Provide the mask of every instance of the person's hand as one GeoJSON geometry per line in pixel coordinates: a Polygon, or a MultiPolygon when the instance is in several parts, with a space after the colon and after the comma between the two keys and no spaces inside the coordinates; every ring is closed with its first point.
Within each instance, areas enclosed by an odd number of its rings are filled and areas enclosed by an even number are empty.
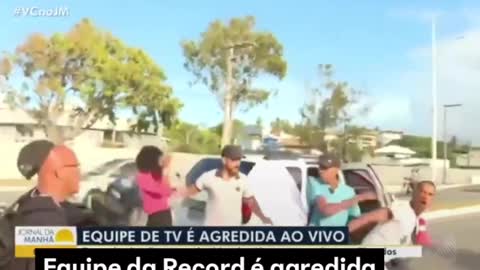
{"type": "Polygon", "coordinates": [[[376,193],[372,192],[367,192],[357,195],[358,200],[361,202],[366,201],[370,201],[377,200],[377,196],[376,193]]]}
{"type": "Polygon", "coordinates": [[[263,223],[269,225],[273,225],[273,224],[272,220],[268,217],[263,217],[262,220],[263,223]]]}
{"type": "Polygon", "coordinates": [[[184,198],[186,197],[188,192],[187,193],[187,189],[186,187],[182,187],[178,186],[180,187],[175,187],[172,194],[172,197],[179,198],[184,198]]]}
{"type": "Polygon", "coordinates": [[[167,156],[163,157],[161,161],[162,171],[164,175],[168,175],[171,164],[172,157],[171,156],[171,155],[165,155],[167,156]]]}
{"type": "Polygon", "coordinates": [[[169,168],[171,163],[172,157],[171,155],[165,155],[167,156],[163,157],[162,162],[162,167],[165,168],[169,168]]]}

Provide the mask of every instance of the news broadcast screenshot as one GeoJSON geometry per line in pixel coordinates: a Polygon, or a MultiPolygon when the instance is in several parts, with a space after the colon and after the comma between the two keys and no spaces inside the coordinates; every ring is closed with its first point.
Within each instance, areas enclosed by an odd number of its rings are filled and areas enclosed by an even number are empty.
{"type": "Polygon", "coordinates": [[[2,0],[0,14],[0,270],[480,270],[480,126],[473,123],[480,118],[480,75],[480,1],[251,1],[128,1],[2,0]]]}

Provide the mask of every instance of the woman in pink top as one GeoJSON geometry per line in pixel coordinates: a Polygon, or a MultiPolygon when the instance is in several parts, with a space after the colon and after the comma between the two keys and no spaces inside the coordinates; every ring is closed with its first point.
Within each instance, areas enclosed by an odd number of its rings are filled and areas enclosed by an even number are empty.
{"type": "Polygon", "coordinates": [[[172,226],[172,217],[169,200],[173,190],[170,186],[168,179],[168,169],[170,161],[169,157],[163,159],[163,153],[157,146],[144,146],[140,151],[136,158],[136,163],[138,171],[136,179],[138,183],[142,198],[144,211],[148,214],[147,226],[151,227],[172,226]]]}

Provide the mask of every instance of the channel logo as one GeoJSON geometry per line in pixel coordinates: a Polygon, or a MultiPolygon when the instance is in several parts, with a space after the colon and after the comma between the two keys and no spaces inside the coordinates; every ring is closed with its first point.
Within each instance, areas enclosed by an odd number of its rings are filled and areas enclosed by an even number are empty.
{"type": "Polygon", "coordinates": [[[34,258],[34,250],[37,248],[77,248],[77,232],[75,227],[56,227],[52,226],[44,227],[15,227],[15,256],[18,258],[34,258]]]}

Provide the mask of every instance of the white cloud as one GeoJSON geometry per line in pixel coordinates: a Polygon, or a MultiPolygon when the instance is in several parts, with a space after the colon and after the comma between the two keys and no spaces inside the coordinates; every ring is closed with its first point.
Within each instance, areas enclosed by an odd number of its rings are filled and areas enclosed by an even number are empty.
{"type": "MultiPolygon", "coordinates": [[[[439,140],[443,134],[443,104],[461,103],[463,107],[448,110],[448,136],[456,135],[465,140],[470,140],[476,143],[480,143],[480,125],[476,125],[476,119],[480,119],[480,50],[478,46],[480,42],[480,27],[475,27],[466,31],[437,40],[438,94],[438,128],[439,140]]],[[[388,122],[401,128],[403,126],[410,132],[419,133],[427,135],[431,133],[432,126],[431,121],[432,114],[431,91],[431,48],[430,44],[414,49],[406,54],[412,61],[412,68],[404,71],[390,82],[393,91],[398,91],[396,95],[380,98],[373,110],[372,119],[383,126],[388,122]]]]}
{"type": "Polygon", "coordinates": [[[408,129],[411,124],[412,120],[409,113],[411,109],[411,102],[408,97],[400,96],[384,95],[386,96],[380,96],[368,98],[366,102],[369,106],[369,111],[365,118],[359,118],[356,122],[362,126],[366,126],[370,128],[379,127],[383,129],[396,130],[401,130],[408,129]]]}

